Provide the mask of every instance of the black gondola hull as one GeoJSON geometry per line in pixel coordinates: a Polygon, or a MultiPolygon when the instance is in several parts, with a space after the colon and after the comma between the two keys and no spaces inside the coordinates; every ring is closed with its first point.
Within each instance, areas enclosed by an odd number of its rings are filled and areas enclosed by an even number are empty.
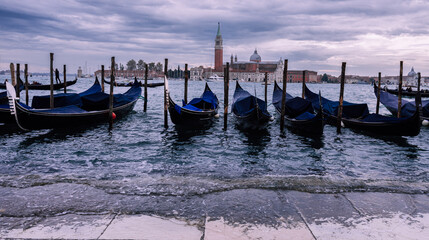
{"type": "Polygon", "coordinates": [[[411,118],[405,119],[399,123],[379,122],[363,122],[358,119],[341,119],[345,127],[360,131],[366,132],[379,135],[388,136],[417,136],[420,132],[421,124],[419,115],[416,112],[411,118]]]}
{"type": "Polygon", "coordinates": [[[268,116],[264,114],[262,110],[255,108],[252,112],[245,116],[240,116],[234,113],[234,114],[236,121],[236,125],[238,129],[252,131],[259,131],[265,129],[267,125],[271,118],[271,116],[268,116]]]}
{"type": "MultiPolygon", "coordinates": [[[[323,135],[324,126],[325,124],[321,114],[319,111],[314,118],[307,120],[299,120],[285,116],[285,126],[293,132],[297,133],[298,134],[312,136],[318,136],[323,135]]],[[[281,115],[281,112],[276,107],[276,112],[277,112],[279,119],[281,115]]]]}
{"type": "Polygon", "coordinates": [[[15,121],[14,117],[11,113],[9,108],[0,108],[0,123],[14,123],[15,121]]]}
{"type": "MultiPolygon", "coordinates": [[[[149,83],[148,82],[147,87],[151,88],[161,86],[165,85],[164,84],[164,82],[157,82],[155,83],[149,83]]],[[[117,83],[117,82],[113,85],[116,87],[128,87],[132,86],[132,83],[117,83]]],[[[145,85],[143,82],[139,81],[139,85],[142,87],[146,86],[145,85]]],[[[110,81],[104,80],[104,82],[110,85],[110,81]]]]}
{"type": "MultiPolygon", "coordinates": [[[[58,114],[38,112],[29,111],[16,103],[17,122],[21,127],[29,130],[42,129],[61,128],[65,128],[75,126],[84,126],[88,125],[108,122],[109,118],[109,110],[93,111],[85,113],[67,114],[58,114]]],[[[133,110],[137,100],[131,102],[113,109],[117,120],[123,117],[133,110]]]]}
{"type": "Polygon", "coordinates": [[[211,126],[217,113],[217,108],[213,110],[207,111],[201,111],[201,112],[186,110],[188,109],[181,108],[180,113],[176,110],[174,101],[169,97],[169,106],[168,108],[170,115],[171,120],[174,124],[186,127],[193,128],[205,128],[211,126]]]}

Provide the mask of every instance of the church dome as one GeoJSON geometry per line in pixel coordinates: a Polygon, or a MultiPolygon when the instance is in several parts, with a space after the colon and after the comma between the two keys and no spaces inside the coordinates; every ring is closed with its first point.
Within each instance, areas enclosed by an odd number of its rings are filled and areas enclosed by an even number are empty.
{"type": "Polygon", "coordinates": [[[416,76],[416,71],[415,73],[413,66],[411,70],[408,74],[409,77],[413,77],[416,76]]]}
{"type": "Polygon", "coordinates": [[[256,48],[254,52],[251,56],[250,59],[250,61],[257,62],[261,62],[261,58],[259,54],[258,55],[256,48]]]}

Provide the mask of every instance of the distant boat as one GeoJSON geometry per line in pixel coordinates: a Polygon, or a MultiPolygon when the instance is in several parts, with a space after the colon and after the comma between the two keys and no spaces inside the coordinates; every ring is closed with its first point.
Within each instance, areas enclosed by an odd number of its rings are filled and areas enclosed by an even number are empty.
{"type": "MultiPolygon", "coordinates": [[[[28,89],[31,90],[50,90],[50,84],[41,84],[37,82],[33,82],[28,84],[28,89]]],[[[57,83],[53,84],[53,90],[58,90],[64,88],[64,83],[57,83]]],[[[66,85],[69,86],[74,85],[77,81],[77,77],[75,80],[71,81],[66,81],[66,85]]],[[[4,84],[0,83],[0,89],[6,89],[6,84],[4,84]]],[[[22,80],[20,80],[20,85],[23,85],[24,87],[24,84],[22,80]]]]}
{"type": "Polygon", "coordinates": [[[222,81],[225,79],[222,77],[220,77],[216,74],[213,75],[206,80],[209,81],[222,81]]]}

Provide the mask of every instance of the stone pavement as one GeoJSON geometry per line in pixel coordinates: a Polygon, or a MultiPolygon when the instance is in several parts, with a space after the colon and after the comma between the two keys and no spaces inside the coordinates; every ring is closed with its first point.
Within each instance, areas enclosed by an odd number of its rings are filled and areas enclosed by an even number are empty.
{"type": "MultiPolygon", "coordinates": [[[[293,191],[249,189],[239,189],[199,196],[197,200],[183,200],[159,205],[160,211],[143,207],[137,214],[126,211],[121,212],[112,207],[111,212],[94,212],[70,210],[71,203],[79,200],[64,202],[60,213],[44,215],[40,213],[41,206],[36,206],[28,199],[19,199],[16,195],[22,191],[0,188],[0,194],[8,193],[0,196],[0,238],[71,239],[236,239],[429,239],[429,196],[424,194],[409,194],[366,192],[366,193],[355,192],[336,194],[322,194],[293,191]],[[191,206],[192,210],[186,210],[180,203],[191,206]],[[173,209],[171,214],[165,214],[171,210],[160,210],[166,207],[173,209]],[[21,207],[22,211],[10,210],[17,206],[21,207]],[[29,212],[29,208],[38,210],[29,212]],[[20,217],[19,212],[24,213],[20,217]]],[[[50,202],[45,204],[54,206],[55,196],[50,202]]]]}

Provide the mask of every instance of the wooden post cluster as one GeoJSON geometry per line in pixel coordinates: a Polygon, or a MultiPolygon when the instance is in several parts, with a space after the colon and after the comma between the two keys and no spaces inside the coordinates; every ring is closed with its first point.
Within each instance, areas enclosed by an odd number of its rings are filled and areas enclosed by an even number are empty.
{"type": "Polygon", "coordinates": [[[378,77],[378,83],[377,98],[376,110],[376,114],[379,114],[380,99],[380,95],[381,79],[381,72],[379,72],[378,77]]]}
{"type": "Polygon", "coordinates": [[[53,73],[53,67],[54,53],[50,53],[50,108],[54,108],[54,104],[53,91],[54,91],[53,84],[54,80],[53,73]]]}
{"type": "Polygon", "coordinates": [[[286,86],[287,78],[288,65],[288,61],[287,58],[284,62],[283,82],[283,88],[281,106],[281,112],[280,127],[280,131],[283,132],[284,130],[285,109],[286,97],[286,90],[287,84],[286,86]]]}
{"type": "Polygon", "coordinates": [[[104,65],[101,65],[101,85],[102,91],[104,94],[105,90],[104,84],[105,78],[104,65]]]}
{"type": "Polygon", "coordinates": [[[115,77],[114,73],[115,69],[115,57],[112,57],[111,60],[111,73],[110,80],[111,82],[110,87],[109,104],[109,130],[111,130],[113,126],[113,89],[113,84],[115,81],[115,77]]]}
{"type": "Polygon", "coordinates": [[[265,103],[268,104],[267,97],[267,91],[268,85],[267,87],[268,83],[268,72],[265,72],[265,76],[264,80],[265,84],[265,103]]]}
{"type": "Polygon", "coordinates": [[[145,70],[144,83],[145,81],[144,88],[144,112],[148,111],[147,110],[147,88],[148,72],[148,66],[145,62],[145,70]]]}
{"type": "Polygon", "coordinates": [[[168,60],[166,57],[165,61],[164,68],[165,79],[164,84],[164,128],[168,128],[168,113],[167,90],[167,84],[166,80],[168,72],[168,60]]]}
{"type": "Polygon", "coordinates": [[[403,71],[403,61],[400,61],[400,73],[399,80],[398,97],[398,108],[397,117],[400,118],[401,116],[402,100],[402,87],[403,71]]]}
{"type": "Polygon", "coordinates": [[[341,133],[342,114],[343,106],[344,87],[345,80],[345,76],[346,62],[343,62],[342,65],[341,75],[340,92],[339,104],[338,108],[337,123],[337,133],[341,133]]]}
{"type": "Polygon", "coordinates": [[[28,87],[28,64],[25,64],[24,71],[25,83],[25,87],[26,101],[26,105],[30,104],[29,103],[28,87]]]}
{"type": "Polygon", "coordinates": [[[229,64],[227,61],[224,71],[224,126],[223,130],[226,131],[227,129],[228,110],[228,104],[229,90],[229,64]]]}
{"type": "Polygon", "coordinates": [[[305,92],[306,76],[306,72],[304,69],[302,79],[302,98],[305,99],[305,92]]]}
{"type": "Polygon", "coordinates": [[[184,81],[184,101],[186,105],[188,103],[187,99],[188,91],[188,64],[185,64],[185,68],[184,81]]]}
{"type": "Polygon", "coordinates": [[[66,65],[64,65],[63,68],[63,79],[64,89],[64,93],[67,93],[67,89],[66,76],[66,65]]]}
{"type": "Polygon", "coordinates": [[[17,67],[16,76],[17,79],[16,84],[16,94],[17,98],[20,98],[20,65],[21,64],[17,63],[17,67]]]}

